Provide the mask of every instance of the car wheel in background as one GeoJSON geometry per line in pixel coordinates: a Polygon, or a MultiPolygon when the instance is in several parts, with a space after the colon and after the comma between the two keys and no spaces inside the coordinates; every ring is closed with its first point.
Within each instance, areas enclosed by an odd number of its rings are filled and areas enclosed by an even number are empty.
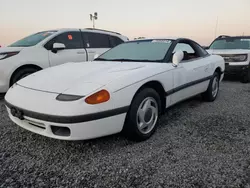
{"type": "Polygon", "coordinates": [[[244,83],[249,83],[250,81],[250,71],[247,71],[241,78],[241,82],[244,83]]]}
{"type": "Polygon", "coordinates": [[[156,130],[161,112],[161,102],[159,94],[153,89],[151,88],[144,88],[136,94],[135,98],[133,100],[126,118],[126,121],[123,130],[124,135],[131,140],[138,141],[142,141],[147,139],[151,137],[151,136],[155,131],[156,130]]]}
{"type": "Polygon", "coordinates": [[[25,77],[33,73],[38,71],[38,70],[37,68],[29,67],[28,68],[24,68],[19,70],[15,73],[14,74],[11,79],[10,83],[10,87],[15,83],[25,77]]]}

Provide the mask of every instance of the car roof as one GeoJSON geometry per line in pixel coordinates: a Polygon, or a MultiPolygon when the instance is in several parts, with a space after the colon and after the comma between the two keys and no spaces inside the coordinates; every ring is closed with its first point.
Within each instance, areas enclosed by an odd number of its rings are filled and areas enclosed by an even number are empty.
{"type": "Polygon", "coordinates": [[[172,41],[179,40],[191,40],[191,39],[180,37],[153,37],[149,38],[143,38],[131,40],[132,41],[143,41],[158,40],[174,40],[172,41]]]}
{"type": "Polygon", "coordinates": [[[220,35],[222,36],[218,36],[215,40],[225,39],[230,38],[228,39],[232,38],[230,39],[236,39],[241,38],[242,39],[246,38],[250,38],[250,36],[234,36],[220,35]]]}
{"type": "Polygon", "coordinates": [[[128,37],[117,32],[101,29],[91,28],[90,28],[58,28],[60,29],[52,30],[51,31],[63,32],[70,31],[80,31],[78,30],[84,31],[93,32],[106,34],[118,37],[124,41],[128,41],[129,39],[128,37]]]}
{"type": "Polygon", "coordinates": [[[78,30],[85,31],[93,31],[106,33],[118,35],[123,35],[119,33],[118,32],[101,29],[93,28],[60,28],[55,30],[62,32],[63,31],[80,31],[78,30]]]}

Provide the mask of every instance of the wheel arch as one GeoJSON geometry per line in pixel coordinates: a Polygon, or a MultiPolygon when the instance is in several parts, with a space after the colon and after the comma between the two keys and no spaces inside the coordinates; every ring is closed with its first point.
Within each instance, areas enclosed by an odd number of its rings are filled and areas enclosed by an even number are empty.
{"type": "Polygon", "coordinates": [[[222,67],[217,67],[214,72],[217,72],[219,75],[219,81],[221,78],[221,74],[222,76],[223,72],[221,68],[222,67]]]}
{"type": "Polygon", "coordinates": [[[131,102],[131,104],[137,94],[142,90],[145,88],[151,88],[155,90],[159,95],[161,100],[161,112],[163,113],[166,107],[166,97],[165,90],[161,82],[160,82],[156,80],[151,80],[153,81],[149,81],[145,83],[140,87],[137,90],[134,95],[131,102]]]}
{"type": "Polygon", "coordinates": [[[11,75],[9,82],[9,85],[10,87],[13,80],[14,75],[18,73],[16,72],[18,72],[23,69],[29,68],[33,68],[37,69],[37,71],[44,69],[43,68],[39,66],[32,64],[27,64],[23,65],[14,70],[14,71],[11,75]]]}

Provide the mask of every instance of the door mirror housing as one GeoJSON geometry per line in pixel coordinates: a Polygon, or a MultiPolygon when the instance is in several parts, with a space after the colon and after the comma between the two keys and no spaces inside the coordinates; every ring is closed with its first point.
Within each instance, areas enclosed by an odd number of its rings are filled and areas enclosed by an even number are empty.
{"type": "Polygon", "coordinates": [[[172,60],[172,64],[174,67],[178,67],[179,63],[183,60],[184,56],[184,52],[182,51],[178,51],[174,53],[172,60]]]}
{"type": "Polygon", "coordinates": [[[66,46],[64,44],[60,43],[54,43],[53,45],[52,52],[56,53],[58,50],[62,50],[66,48],[66,46]]]}
{"type": "Polygon", "coordinates": [[[97,59],[99,56],[99,54],[95,54],[94,57],[94,59],[97,59]]]}

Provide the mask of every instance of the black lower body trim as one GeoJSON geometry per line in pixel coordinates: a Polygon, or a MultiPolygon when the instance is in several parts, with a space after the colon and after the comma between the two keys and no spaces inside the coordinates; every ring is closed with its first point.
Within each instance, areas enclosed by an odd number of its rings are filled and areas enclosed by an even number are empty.
{"type": "MultiPolygon", "coordinates": [[[[127,113],[129,109],[129,106],[127,106],[110,110],[90,114],[74,116],[57,116],[34,112],[28,110],[22,109],[11,104],[6,101],[5,102],[7,107],[11,109],[11,111],[15,112],[15,114],[17,114],[40,120],[56,123],[68,124],[73,123],[81,123],[106,118],[117,115],[125,113],[127,113]]],[[[210,76],[198,80],[187,83],[171,90],[166,92],[166,96],[170,95],[184,89],[192,86],[206,81],[211,79],[214,76],[210,76]]]]}
{"type": "Polygon", "coordinates": [[[73,123],[81,123],[106,118],[113,116],[118,115],[125,113],[129,110],[129,106],[127,106],[110,110],[90,114],[74,116],[61,116],[51,115],[40,113],[35,112],[23,109],[15,106],[5,101],[6,105],[9,109],[14,109],[20,111],[23,116],[25,116],[39,120],[51,122],[56,123],[68,124],[73,123]]]}
{"type": "Polygon", "coordinates": [[[209,80],[214,76],[210,76],[197,80],[184,84],[173,89],[166,92],[165,95],[168,96],[173,94],[177,92],[192,86],[209,80]]]}

